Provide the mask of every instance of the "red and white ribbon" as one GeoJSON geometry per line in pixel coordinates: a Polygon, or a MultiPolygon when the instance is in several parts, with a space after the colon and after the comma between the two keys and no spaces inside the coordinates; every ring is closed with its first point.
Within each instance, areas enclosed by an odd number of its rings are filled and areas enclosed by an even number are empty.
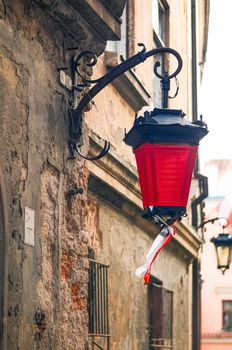
{"type": "Polygon", "coordinates": [[[165,226],[158,235],[155,239],[146,257],[146,263],[138,268],[137,268],[135,273],[137,277],[142,278],[143,276],[145,284],[147,284],[148,283],[150,278],[151,268],[153,262],[156,258],[162,248],[168,244],[175,234],[176,232],[175,228],[171,226],[165,226]]]}

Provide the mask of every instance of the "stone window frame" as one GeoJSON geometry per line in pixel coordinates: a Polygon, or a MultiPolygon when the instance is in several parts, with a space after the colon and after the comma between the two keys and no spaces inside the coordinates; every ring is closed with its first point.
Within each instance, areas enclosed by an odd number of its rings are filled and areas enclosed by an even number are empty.
{"type": "MultiPolygon", "coordinates": [[[[134,23],[129,19],[135,17],[133,16],[134,10],[134,1],[129,1],[126,5],[122,14],[121,35],[121,41],[108,41],[105,53],[105,64],[107,69],[109,70],[115,67],[129,57],[135,54],[134,42],[133,40],[129,41],[128,38],[133,37],[134,29],[134,23]]],[[[112,82],[112,83],[133,109],[137,112],[143,107],[149,105],[151,97],[145,87],[140,78],[136,73],[134,69],[131,69],[120,76],[112,82]]]]}
{"type": "Polygon", "coordinates": [[[169,42],[169,5],[167,1],[165,0],[152,0],[153,4],[152,11],[152,21],[153,31],[154,41],[156,45],[156,47],[163,47],[168,46],[169,42]]]}
{"type": "Polygon", "coordinates": [[[124,59],[124,60],[128,58],[129,54],[128,45],[128,33],[129,35],[128,26],[129,26],[128,21],[128,15],[129,7],[128,3],[127,3],[124,8],[121,18],[121,36],[120,40],[116,41],[107,41],[106,51],[113,52],[115,52],[124,59]]]}
{"type": "MultiPolygon", "coordinates": [[[[152,13],[153,38],[154,48],[169,46],[169,3],[165,0],[152,0],[153,4],[152,13]],[[162,17],[161,19],[160,12],[162,12],[162,17]],[[163,28],[161,33],[160,28],[163,28]]],[[[160,88],[160,83],[158,79],[153,79],[153,95],[152,97],[153,107],[157,107],[162,108],[162,92],[160,88]]],[[[168,65],[162,57],[161,62],[160,73],[162,73],[163,68],[165,64],[168,65]]],[[[154,64],[157,60],[157,55],[154,59],[154,64]]]]}

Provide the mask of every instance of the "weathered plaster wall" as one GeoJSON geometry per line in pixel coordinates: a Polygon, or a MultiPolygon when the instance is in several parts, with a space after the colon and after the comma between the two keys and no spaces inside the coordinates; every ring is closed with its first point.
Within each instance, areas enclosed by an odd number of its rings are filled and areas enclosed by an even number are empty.
{"type": "MultiPolygon", "coordinates": [[[[6,312],[7,326],[7,350],[57,349],[84,350],[86,346],[86,337],[88,330],[87,310],[88,246],[93,247],[99,259],[110,263],[110,316],[113,350],[146,349],[147,336],[145,330],[147,325],[146,304],[146,288],[134,276],[134,269],[143,262],[143,257],[151,241],[150,237],[130,220],[102,202],[91,199],[87,203],[88,172],[83,161],[67,161],[68,109],[63,90],[58,83],[57,67],[65,65],[67,47],[81,45],[82,49],[91,48],[99,54],[104,50],[105,41],[90,33],[91,26],[79,16],[75,17],[69,7],[71,1],[23,0],[0,0],[0,137],[0,168],[5,181],[1,183],[7,200],[3,203],[9,219],[5,245],[7,294],[6,312]],[[23,244],[25,205],[36,210],[35,248],[23,244]],[[65,194],[75,185],[82,188],[84,192],[67,201],[65,194]],[[54,8],[59,20],[52,20],[49,14],[54,8]],[[70,32],[64,29],[63,23],[69,26],[70,32]]],[[[133,155],[122,142],[124,127],[130,128],[135,112],[112,86],[96,98],[99,120],[94,106],[86,118],[88,126],[100,137],[109,139],[112,143],[112,149],[119,159],[134,165],[133,155]]],[[[169,247],[155,264],[155,275],[165,282],[164,286],[174,291],[174,334],[177,349],[187,350],[188,335],[188,286],[187,262],[181,252],[169,247]]],[[[148,90],[152,87],[151,62],[138,69],[138,73],[145,74],[144,80],[148,90]]],[[[104,73],[104,59],[100,68],[94,70],[96,75],[104,73]]],[[[136,2],[137,16],[139,11],[139,0],[136,2]]],[[[141,38],[145,38],[146,30],[141,33],[141,38]]],[[[153,39],[149,37],[148,50],[153,39]]],[[[132,190],[128,185],[127,194],[132,190]]],[[[143,7],[143,17],[147,10],[143,7]]],[[[75,0],[77,7],[80,1],[75,0]]]]}
{"type": "MultiPolygon", "coordinates": [[[[129,104],[123,98],[118,90],[111,84],[102,91],[94,98],[94,104],[91,110],[86,114],[85,119],[88,127],[96,133],[102,140],[107,139],[111,144],[111,149],[115,151],[119,157],[122,157],[129,162],[135,165],[134,156],[130,149],[123,141],[125,134],[125,129],[129,130],[134,120],[135,112],[129,104]]],[[[106,72],[104,54],[99,57],[97,65],[94,70],[94,74],[93,78],[102,77],[106,72]]]]}
{"type": "MultiPolygon", "coordinates": [[[[131,220],[104,202],[98,200],[93,196],[89,196],[89,202],[88,221],[90,244],[95,251],[97,260],[110,265],[109,272],[109,297],[111,345],[113,350],[120,349],[128,349],[138,350],[147,349],[148,333],[147,335],[148,319],[147,308],[153,306],[147,304],[147,288],[134,274],[136,268],[144,263],[144,259],[153,239],[148,233],[140,228],[131,220]]],[[[189,284],[188,263],[180,253],[175,245],[166,247],[161,253],[154,264],[152,274],[164,282],[164,287],[174,292],[173,307],[173,337],[176,350],[177,349],[185,350],[189,349],[189,315],[192,313],[189,307],[190,301],[189,289],[189,284]]],[[[154,226],[154,233],[158,231],[154,226]]]]}
{"type": "Polygon", "coordinates": [[[0,1],[0,102],[1,106],[0,117],[0,166],[5,184],[1,183],[8,199],[4,204],[9,219],[7,237],[9,249],[5,251],[8,268],[6,276],[7,286],[6,320],[8,333],[6,350],[57,349],[84,349],[86,344],[87,324],[87,285],[88,281],[87,236],[84,220],[85,214],[85,195],[87,188],[88,172],[81,161],[67,161],[68,112],[65,100],[62,96],[63,91],[57,81],[58,74],[57,67],[64,64],[64,48],[70,40],[59,24],[54,21],[33,1],[0,1]],[[35,247],[26,246],[23,242],[24,226],[24,209],[26,205],[36,210],[35,247]],[[64,194],[75,184],[84,189],[84,194],[75,196],[68,204],[64,194]]]}

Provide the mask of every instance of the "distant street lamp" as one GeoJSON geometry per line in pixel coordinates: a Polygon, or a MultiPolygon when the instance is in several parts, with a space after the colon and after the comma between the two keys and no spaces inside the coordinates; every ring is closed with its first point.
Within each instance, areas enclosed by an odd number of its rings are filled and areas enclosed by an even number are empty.
{"type": "Polygon", "coordinates": [[[214,245],[216,250],[217,262],[217,268],[222,270],[223,275],[227,269],[231,268],[230,267],[232,252],[232,234],[220,233],[217,238],[212,238],[211,241],[214,245]]]}
{"type": "MultiPolygon", "coordinates": [[[[215,248],[216,255],[217,261],[217,268],[221,270],[223,275],[224,274],[226,270],[230,268],[230,266],[232,255],[232,234],[222,232],[224,233],[220,233],[217,237],[213,237],[210,241],[214,244],[215,248]]],[[[229,224],[229,223],[228,219],[224,218],[217,217],[206,221],[201,224],[198,228],[202,227],[208,223],[210,222],[213,223],[217,220],[221,220],[223,219],[227,221],[226,225],[222,225],[223,231],[229,224]]]]}
{"type": "Polygon", "coordinates": [[[82,83],[75,85],[74,90],[80,90],[85,86],[95,84],[82,98],[76,108],[72,110],[71,116],[69,145],[70,149],[70,158],[74,157],[75,150],[81,156],[89,160],[96,160],[102,158],[109,150],[109,142],[105,141],[105,146],[100,154],[94,157],[84,156],[81,152],[79,142],[82,131],[83,114],[90,101],[102,90],[115,79],[130,69],[143,62],[149,57],[169,53],[177,59],[178,64],[175,72],[169,75],[167,71],[163,71],[162,76],[158,71],[161,62],[156,62],[154,66],[154,73],[160,79],[162,90],[162,109],[156,108],[150,112],[145,112],[143,116],[136,117],[132,129],[125,136],[124,140],[126,144],[132,146],[136,159],[144,209],[143,217],[153,218],[160,223],[170,225],[186,214],[186,208],[194,166],[198,148],[199,142],[208,132],[206,124],[201,120],[190,122],[184,118],[185,114],[180,110],[168,109],[168,95],[170,88],[170,80],[178,75],[182,68],[182,59],[178,52],[170,48],[157,48],[146,52],[144,44],[138,44],[143,48],[139,53],[131,57],[112,69],[102,77],[93,81],[84,78],[79,70],[80,62],[83,58],[87,59],[87,66],[93,66],[97,60],[95,55],[90,51],[82,52],[78,57],[74,57],[72,67],[75,81],[82,79],[82,83]]]}

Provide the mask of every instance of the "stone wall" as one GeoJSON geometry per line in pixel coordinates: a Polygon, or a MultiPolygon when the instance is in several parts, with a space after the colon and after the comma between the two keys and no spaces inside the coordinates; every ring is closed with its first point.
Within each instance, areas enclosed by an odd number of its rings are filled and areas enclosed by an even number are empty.
{"type": "MultiPolygon", "coordinates": [[[[84,350],[87,346],[88,324],[87,304],[88,292],[88,247],[92,248],[100,261],[110,264],[109,285],[110,326],[112,337],[111,346],[113,350],[142,350],[147,348],[147,290],[134,275],[134,269],[143,262],[143,258],[154,236],[153,227],[140,218],[141,200],[133,155],[122,142],[125,127],[130,128],[136,112],[115,87],[108,87],[95,100],[95,106],[86,116],[83,153],[87,152],[88,147],[87,126],[90,133],[90,151],[101,148],[101,139],[107,138],[112,144],[110,154],[98,163],[87,163],[80,159],[68,160],[69,100],[71,96],[59,83],[58,67],[64,67],[73,53],[78,54],[81,50],[92,49],[98,55],[104,52],[107,40],[120,39],[120,17],[126,0],[73,0],[0,0],[0,172],[0,192],[2,196],[5,222],[5,232],[0,232],[0,240],[4,245],[4,282],[0,296],[4,295],[4,334],[1,345],[4,350],[30,350],[34,349],[55,350],[84,350]],[[35,246],[24,245],[25,206],[35,209],[35,246]],[[82,189],[81,193],[70,196],[66,195],[75,187],[82,189]],[[90,176],[98,178],[92,185],[90,190],[90,176]],[[69,47],[78,47],[74,52],[68,51],[69,47]],[[106,196],[113,196],[107,205],[106,196]]],[[[200,241],[187,226],[179,225],[178,235],[155,264],[153,273],[174,293],[174,313],[173,332],[176,349],[189,350],[191,292],[189,288],[190,275],[188,269],[192,257],[197,255],[200,241]]],[[[147,10],[151,13],[152,0],[140,12],[141,0],[129,2],[139,20],[134,26],[134,34],[130,49],[130,54],[137,52],[137,42],[144,41],[150,50],[153,41],[152,31],[149,23],[141,30],[142,21],[141,13],[146,20],[147,10]]],[[[143,93],[148,101],[152,88],[152,60],[137,68],[133,78],[137,85],[135,93],[143,93]]],[[[175,10],[171,14],[173,26],[178,25],[177,31],[179,34],[181,25],[175,21],[179,2],[186,15],[186,1],[176,1],[175,10]]],[[[103,54],[94,73],[99,76],[106,72],[105,58],[103,54]]],[[[178,41],[184,57],[188,61],[187,36],[184,32],[183,43],[178,41]]],[[[187,29],[187,18],[181,16],[182,26],[187,29]]],[[[181,82],[188,84],[182,74],[181,82]]],[[[177,39],[170,40],[170,44],[177,43],[177,39]]]]}
{"type": "MultiPolygon", "coordinates": [[[[87,235],[84,221],[88,173],[82,161],[67,161],[68,153],[68,109],[63,89],[59,85],[57,68],[65,63],[66,47],[77,42],[77,38],[72,39],[59,23],[51,19],[46,10],[33,1],[8,1],[0,1],[0,102],[1,106],[0,117],[0,170],[4,181],[0,185],[5,195],[3,204],[8,220],[8,228],[5,238],[5,282],[7,291],[5,297],[5,330],[8,336],[3,340],[7,350],[58,349],[84,349],[86,345],[86,337],[88,325],[87,307],[88,262],[87,235]],[[24,245],[24,212],[25,206],[35,209],[35,247],[24,245]],[[66,192],[76,186],[83,188],[83,194],[78,194],[67,201],[66,192]]],[[[87,35],[76,28],[80,43],[81,35],[87,35]]]]}
{"type": "MultiPolygon", "coordinates": [[[[135,275],[136,268],[144,263],[145,256],[157,232],[157,228],[153,226],[153,236],[141,228],[130,218],[105,202],[99,200],[91,194],[89,200],[89,206],[92,210],[88,212],[88,230],[91,237],[90,244],[95,252],[95,259],[109,265],[109,316],[111,340],[111,350],[123,349],[144,350],[148,348],[148,329],[149,325],[148,314],[148,309],[154,306],[148,304],[147,286],[144,285],[142,280],[138,279],[135,275]]],[[[189,350],[189,316],[191,313],[189,302],[189,280],[191,280],[191,275],[189,272],[189,263],[188,259],[184,259],[184,253],[176,247],[175,242],[165,248],[160,254],[154,264],[152,274],[162,281],[165,288],[173,292],[173,337],[175,349],[189,350]]],[[[157,319],[161,316],[157,314],[157,319]]]]}

